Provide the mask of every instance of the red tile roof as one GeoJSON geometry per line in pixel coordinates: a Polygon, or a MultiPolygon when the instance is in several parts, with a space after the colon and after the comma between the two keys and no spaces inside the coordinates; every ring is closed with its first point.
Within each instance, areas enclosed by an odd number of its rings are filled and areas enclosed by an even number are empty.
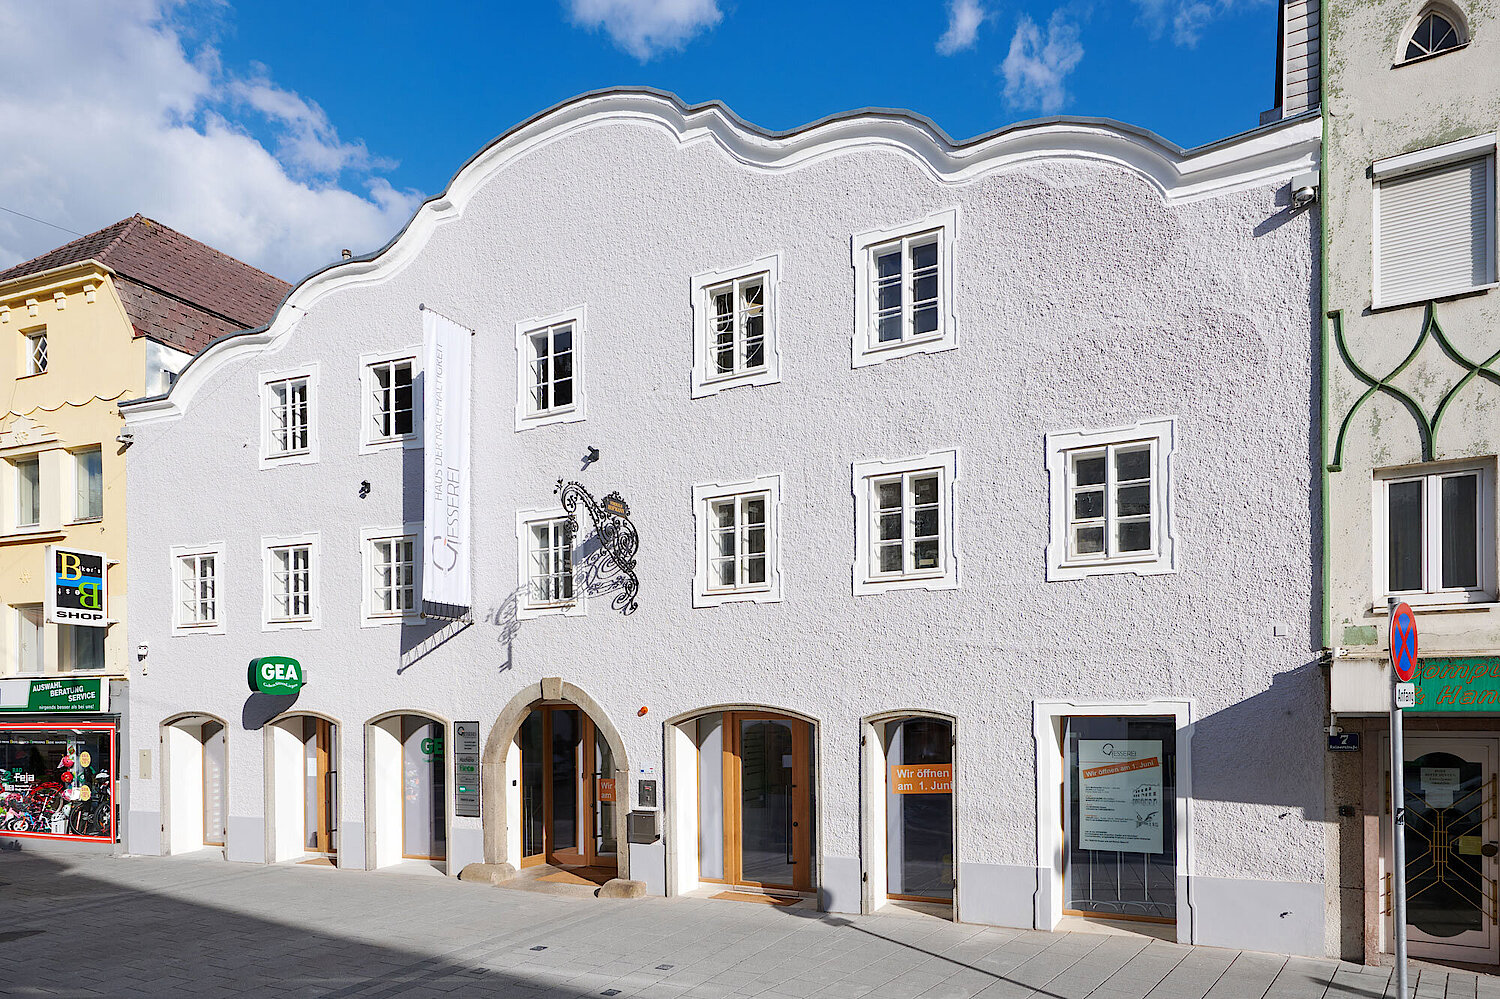
{"type": "Polygon", "coordinates": [[[0,272],[0,283],[89,259],[97,260],[115,270],[117,289],[137,334],[194,354],[219,334],[268,324],[291,285],[155,221],[138,214],[0,272]]]}

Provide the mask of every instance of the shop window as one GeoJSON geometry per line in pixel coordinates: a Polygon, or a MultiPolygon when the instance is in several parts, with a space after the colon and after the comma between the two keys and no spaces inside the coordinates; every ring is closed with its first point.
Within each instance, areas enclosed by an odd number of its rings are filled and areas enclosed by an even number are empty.
{"type": "Polygon", "coordinates": [[[45,669],[43,605],[39,604],[14,605],[16,644],[16,671],[23,674],[41,674],[45,669]]]}
{"type": "Polygon", "coordinates": [[[583,338],[585,322],[584,310],[580,307],[563,314],[520,324],[517,329],[518,391],[516,430],[555,423],[582,421],[585,417],[583,390],[583,338]]]}
{"type": "Polygon", "coordinates": [[[1175,921],[1177,881],[1176,788],[1177,779],[1176,726],[1174,717],[1087,716],[1066,718],[1064,732],[1067,804],[1064,819],[1064,913],[1132,918],[1166,922],[1175,921]]]}
{"type": "Polygon", "coordinates": [[[1414,474],[1409,469],[1378,473],[1376,481],[1375,541],[1377,592],[1420,603],[1467,603],[1492,601],[1495,594],[1493,463],[1473,465],[1448,465],[1437,471],[1414,474]]]}
{"type": "Polygon", "coordinates": [[[93,521],[103,519],[103,473],[102,450],[99,446],[73,451],[75,497],[74,504],[74,522],[93,521]]]}
{"type": "Polygon", "coordinates": [[[885,730],[887,771],[886,794],[887,895],[893,898],[925,901],[952,902],[954,881],[953,832],[953,725],[945,719],[915,718],[887,723],[885,730]]]}
{"type": "Polygon", "coordinates": [[[71,625],[59,625],[59,656],[66,671],[101,671],[105,669],[105,642],[107,629],[100,627],[90,627],[71,625]]]}
{"type": "Polygon", "coordinates": [[[738,269],[694,276],[692,286],[695,326],[692,395],[697,399],[740,385],[764,385],[779,382],[779,349],[776,341],[775,290],[779,259],[773,256],[759,260],[738,269]]]}
{"type": "Polygon", "coordinates": [[[853,472],[856,513],[856,563],[854,569],[854,593],[861,594],[913,587],[936,589],[958,587],[957,558],[953,527],[954,513],[953,489],[957,476],[957,451],[944,451],[913,459],[855,463],[853,472]]]}
{"type": "Polygon", "coordinates": [[[362,358],[364,409],[364,430],[361,441],[362,451],[372,451],[391,446],[418,446],[420,442],[419,430],[421,407],[416,378],[420,367],[414,350],[385,355],[367,355],[362,358]]]}
{"type": "Polygon", "coordinates": [[[1169,418],[1100,431],[1076,431],[1046,435],[1046,451],[1051,493],[1051,537],[1047,553],[1048,580],[1073,579],[1091,575],[1123,572],[1154,574],[1175,572],[1176,549],[1172,513],[1172,455],[1175,444],[1175,421],[1169,418]]]}
{"type": "Polygon", "coordinates": [[[114,780],[115,730],[112,725],[96,724],[57,726],[31,724],[0,724],[0,828],[4,835],[113,841],[115,836],[114,780]]]}
{"type": "Polygon", "coordinates": [[[779,520],[780,476],[766,476],[744,483],[695,485],[693,491],[695,516],[698,526],[698,555],[694,591],[694,606],[712,606],[735,600],[773,602],[782,598],[778,532],[779,520]]]}
{"type": "Polygon", "coordinates": [[[952,210],[906,226],[855,235],[852,245],[857,290],[856,325],[853,362],[855,366],[874,364],[913,353],[948,350],[957,347],[953,299],[953,246],[957,236],[957,210],[952,210]]]}

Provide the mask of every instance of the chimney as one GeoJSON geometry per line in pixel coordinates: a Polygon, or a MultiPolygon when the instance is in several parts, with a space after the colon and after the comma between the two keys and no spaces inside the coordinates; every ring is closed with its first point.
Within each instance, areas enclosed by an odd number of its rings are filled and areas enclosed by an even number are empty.
{"type": "Polygon", "coordinates": [[[352,251],[346,248],[341,250],[341,258],[344,260],[348,260],[352,259],[352,251]]]}

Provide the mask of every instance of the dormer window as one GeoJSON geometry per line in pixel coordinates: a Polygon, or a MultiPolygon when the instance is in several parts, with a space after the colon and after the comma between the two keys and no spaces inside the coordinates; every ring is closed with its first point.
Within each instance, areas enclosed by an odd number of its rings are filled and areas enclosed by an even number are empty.
{"type": "Polygon", "coordinates": [[[1420,17],[1416,27],[1409,39],[1402,57],[1403,63],[1421,59],[1460,47],[1467,42],[1461,23],[1445,11],[1429,10],[1420,17]]]}

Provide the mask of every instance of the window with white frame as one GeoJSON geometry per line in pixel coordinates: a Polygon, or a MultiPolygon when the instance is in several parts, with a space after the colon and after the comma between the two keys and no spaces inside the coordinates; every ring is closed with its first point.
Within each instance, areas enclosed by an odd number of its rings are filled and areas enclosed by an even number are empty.
{"type": "Polygon", "coordinates": [[[172,556],[176,595],[174,629],[175,634],[206,631],[222,631],[224,623],[218,590],[222,557],[218,548],[194,549],[174,546],[172,556]]]}
{"type": "Polygon", "coordinates": [[[270,629],[293,627],[301,628],[316,627],[318,619],[317,574],[318,543],[315,536],[302,536],[297,538],[267,539],[264,548],[265,626],[270,629]]]}
{"type": "Polygon", "coordinates": [[[692,393],[696,399],[739,385],[764,385],[779,381],[779,354],[776,338],[774,299],[779,263],[773,255],[737,269],[695,275],[692,287],[695,322],[695,339],[692,393]]]}
{"type": "Polygon", "coordinates": [[[99,446],[72,451],[74,474],[74,522],[101,520],[103,515],[103,481],[102,450],[99,446]]]}
{"type": "Polygon", "coordinates": [[[302,463],[315,461],[317,457],[315,414],[316,368],[264,376],[262,387],[263,419],[262,466],[280,463],[302,463]]]}
{"type": "Polygon", "coordinates": [[[105,648],[106,628],[69,625],[59,625],[59,656],[63,671],[80,672],[102,671],[105,667],[105,648]]]}
{"type": "Polygon", "coordinates": [[[364,618],[366,624],[396,621],[418,614],[417,549],[418,532],[412,524],[405,533],[390,531],[367,531],[362,539],[364,551],[364,618]]]}
{"type": "Polygon", "coordinates": [[[1468,41],[1466,27],[1461,17],[1447,9],[1426,9],[1419,17],[1415,27],[1407,38],[1400,62],[1405,63],[1420,60],[1463,47],[1468,41]]]}
{"type": "Polygon", "coordinates": [[[41,466],[39,456],[35,454],[11,460],[15,483],[14,503],[14,527],[18,529],[39,527],[41,516],[41,466]]]}
{"type": "Polygon", "coordinates": [[[953,492],[957,474],[957,451],[944,451],[913,459],[856,463],[854,467],[854,490],[856,505],[856,563],[854,569],[855,594],[902,588],[955,588],[958,584],[956,549],[953,534],[954,507],[953,492]]]}
{"type": "Polygon", "coordinates": [[[953,247],[957,234],[957,210],[952,210],[904,227],[867,233],[853,237],[853,257],[857,287],[856,330],[854,346],[854,366],[871,364],[912,353],[940,351],[956,347],[956,322],[953,306],[953,247]]]}
{"type": "Polygon", "coordinates": [[[569,537],[567,516],[560,511],[528,511],[517,515],[517,534],[519,558],[519,587],[518,614],[522,617],[534,617],[546,613],[582,614],[584,603],[574,564],[574,539],[569,537]]]}
{"type": "Polygon", "coordinates": [[[584,419],[582,347],[585,312],[581,307],[566,313],[518,324],[517,342],[519,395],[517,409],[517,429],[562,422],[575,422],[584,419]]]}
{"type": "Polygon", "coordinates": [[[1496,137],[1493,133],[1377,161],[1373,167],[1376,226],[1375,243],[1374,306],[1379,307],[1412,303],[1485,289],[1496,284],[1495,181],[1496,137]]]}
{"type": "Polygon", "coordinates": [[[780,477],[774,475],[734,484],[695,484],[693,494],[698,537],[693,606],[713,606],[732,601],[774,602],[781,600],[781,578],[779,552],[780,477]]]}
{"type": "Polygon", "coordinates": [[[1395,469],[1376,474],[1376,592],[1413,601],[1443,603],[1489,602],[1495,598],[1494,499],[1494,462],[1442,466],[1436,469],[1395,469]]]}
{"type": "Polygon", "coordinates": [[[1171,457],[1175,444],[1175,420],[1166,417],[1120,428],[1050,434],[1045,439],[1051,498],[1051,535],[1047,553],[1049,581],[1118,572],[1157,574],[1176,571],[1175,527],[1172,517],[1171,457]]]}
{"type": "Polygon", "coordinates": [[[419,367],[415,350],[389,355],[367,355],[362,358],[364,409],[364,428],[361,441],[363,449],[372,450],[396,444],[416,444],[419,440],[418,431],[420,423],[419,401],[416,391],[416,377],[419,367]]]}
{"type": "Polygon", "coordinates": [[[48,340],[46,328],[24,334],[25,348],[25,370],[27,375],[35,375],[45,373],[48,369],[48,340]]]}
{"type": "Polygon", "coordinates": [[[16,645],[15,670],[23,674],[41,674],[45,669],[44,634],[44,615],[43,604],[14,605],[16,645]]]}

